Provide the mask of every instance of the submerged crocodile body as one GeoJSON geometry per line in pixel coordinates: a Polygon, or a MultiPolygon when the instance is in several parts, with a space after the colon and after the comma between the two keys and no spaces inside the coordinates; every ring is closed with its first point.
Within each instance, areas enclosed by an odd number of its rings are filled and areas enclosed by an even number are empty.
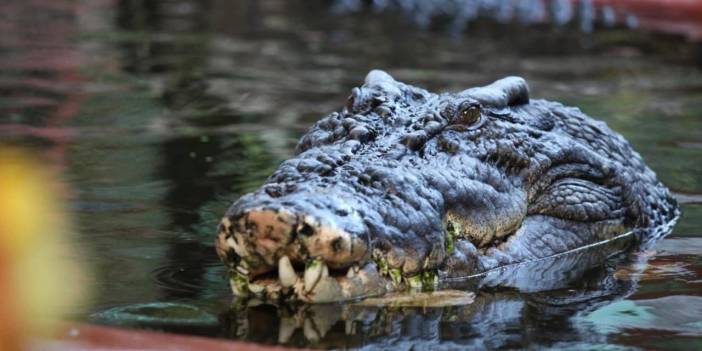
{"type": "Polygon", "coordinates": [[[313,302],[348,300],[400,290],[436,288],[443,281],[476,275],[500,267],[551,257],[636,232],[644,234],[624,238],[632,242],[654,232],[653,228],[669,228],[680,212],[674,199],[623,137],[576,109],[545,100],[530,100],[526,81],[517,77],[505,78],[485,87],[472,88],[461,92],[437,94],[397,81],[381,70],[368,73],[363,86],[353,89],[345,108],[318,121],[299,142],[296,156],[284,162],[259,190],[244,196],[231,206],[220,224],[215,246],[221,259],[230,268],[232,289],[237,296],[251,294],[267,299],[291,299],[313,302]]]}

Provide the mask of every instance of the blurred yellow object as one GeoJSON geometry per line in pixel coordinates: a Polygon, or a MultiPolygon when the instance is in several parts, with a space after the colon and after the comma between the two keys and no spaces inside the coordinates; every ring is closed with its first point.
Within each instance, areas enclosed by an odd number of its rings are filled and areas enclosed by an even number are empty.
{"type": "Polygon", "coordinates": [[[50,333],[55,321],[74,309],[85,299],[85,281],[80,266],[71,260],[75,257],[67,217],[57,193],[58,186],[44,165],[22,151],[0,147],[0,350],[22,350],[28,337],[50,333]]]}

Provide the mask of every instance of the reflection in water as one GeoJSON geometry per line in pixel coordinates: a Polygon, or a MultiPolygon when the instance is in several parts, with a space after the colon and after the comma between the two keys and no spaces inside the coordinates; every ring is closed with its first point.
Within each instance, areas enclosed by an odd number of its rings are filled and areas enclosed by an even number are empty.
{"type": "Polygon", "coordinates": [[[615,242],[550,260],[544,260],[502,271],[498,274],[450,285],[455,288],[478,289],[475,301],[466,305],[437,308],[431,307],[377,307],[351,304],[329,305],[276,306],[251,302],[246,307],[234,307],[224,321],[230,336],[263,343],[283,343],[292,345],[337,348],[371,346],[375,348],[425,349],[465,347],[486,348],[522,348],[528,345],[552,346],[555,339],[561,344],[588,342],[593,343],[605,342],[606,338],[599,334],[589,335],[581,333],[581,325],[572,322],[573,317],[589,313],[616,300],[623,299],[635,292],[637,284],[635,280],[614,278],[615,266],[631,266],[644,264],[645,256],[619,255],[605,266],[592,267],[600,258],[622,250],[625,241],[615,242]],[[518,289],[506,289],[512,281],[498,279],[512,277],[517,273],[533,279],[520,281],[518,289]],[[277,335],[269,326],[277,321],[278,326],[277,335]]]}
{"type": "Polygon", "coordinates": [[[672,236],[634,256],[614,257],[604,266],[592,267],[611,251],[603,250],[568,257],[468,281],[449,283],[448,287],[478,291],[474,304],[441,308],[375,307],[352,305],[312,306],[250,306],[232,309],[224,271],[212,249],[212,239],[219,217],[237,196],[254,188],[293,152],[296,140],[312,122],[342,106],[349,91],[372,68],[385,68],[400,79],[438,90],[459,90],[514,73],[528,78],[533,95],[566,102],[604,120],[627,137],[668,186],[692,199],[702,194],[701,133],[702,75],[698,67],[699,47],[674,38],[619,30],[601,30],[588,35],[572,28],[518,27],[487,21],[473,22],[463,37],[447,37],[443,32],[423,31],[388,13],[327,16],[336,2],[296,0],[208,1],[183,0],[59,1],[35,0],[0,4],[1,11],[12,15],[0,18],[0,142],[11,141],[53,155],[49,165],[64,170],[62,179],[74,190],[69,199],[81,236],[76,245],[93,249],[80,258],[96,270],[97,304],[85,318],[95,322],[269,343],[316,347],[481,348],[569,347],[577,350],[604,344],[666,348],[689,341],[700,327],[693,316],[674,316],[664,312],[686,303],[695,312],[702,292],[702,265],[697,247],[702,247],[702,205],[693,201],[684,205],[684,215],[672,236]],[[663,344],[656,344],[656,331],[667,333],[663,344]],[[196,318],[206,321],[193,326],[196,318]]]}

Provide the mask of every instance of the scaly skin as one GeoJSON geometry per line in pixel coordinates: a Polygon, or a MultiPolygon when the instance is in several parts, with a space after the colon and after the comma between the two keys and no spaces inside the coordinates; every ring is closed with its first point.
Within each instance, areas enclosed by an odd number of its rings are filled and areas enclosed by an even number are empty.
{"type": "Polygon", "coordinates": [[[353,89],[346,107],[318,121],[299,142],[296,156],[282,164],[260,189],[239,199],[224,215],[215,244],[220,257],[231,269],[234,292],[238,295],[252,294],[269,299],[296,299],[308,302],[325,302],[360,298],[408,288],[432,288],[442,279],[468,276],[502,266],[547,257],[613,238],[630,230],[662,227],[678,217],[677,202],[625,140],[602,123],[590,118],[577,109],[542,100],[530,100],[525,80],[511,76],[489,85],[456,93],[435,94],[394,80],[386,73],[378,70],[369,72],[362,87],[353,89]]]}

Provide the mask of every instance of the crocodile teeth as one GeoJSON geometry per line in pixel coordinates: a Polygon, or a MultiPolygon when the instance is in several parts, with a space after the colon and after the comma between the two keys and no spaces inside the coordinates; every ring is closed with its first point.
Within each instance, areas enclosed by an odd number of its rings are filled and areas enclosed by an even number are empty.
{"type": "Polygon", "coordinates": [[[245,276],[247,276],[249,272],[247,269],[240,265],[236,267],[237,272],[245,276]]]}
{"type": "Polygon", "coordinates": [[[278,268],[278,274],[282,287],[288,287],[293,286],[298,278],[297,274],[295,272],[290,260],[287,256],[283,256],[279,259],[278,268]]]}
{"type": "Polygon", "coordinates": [[[243,249],[238,245],[233,237],[229,237],[226,241],[229,246],[234,249],[234,250],[238,256],[243,257],[245,256],[245,253],[243,249]]]}
{"type": "Polygon", "coordinates": [[[263,285],[255,284],[249,284],[248,287],[249,291],[256,295],[260,295],[264,290],[264,286],[263,285]]]}
{"type": "Polygon", "coordinates": [[[352,265],[354,266],[349,267],[347,272],[346,277],[350,279],[356,276],[360,272],[361,268],[357,265],[352,265]]]}
{"type": "Polygon", "coordinates": [[[347,272],[346,276],[348,279],[352,279],[356,274],[356,272],[351,268],[349,268],[347,272]]]}
{"type": "Polygon", "coordinates": [[[328,269],[324,263],[320,260],[315,260],[307,267],[304,273],[304,288],[305,292],[311,291],[316,285],[322,277],[325,271],[328,276],[328,269]]]}

